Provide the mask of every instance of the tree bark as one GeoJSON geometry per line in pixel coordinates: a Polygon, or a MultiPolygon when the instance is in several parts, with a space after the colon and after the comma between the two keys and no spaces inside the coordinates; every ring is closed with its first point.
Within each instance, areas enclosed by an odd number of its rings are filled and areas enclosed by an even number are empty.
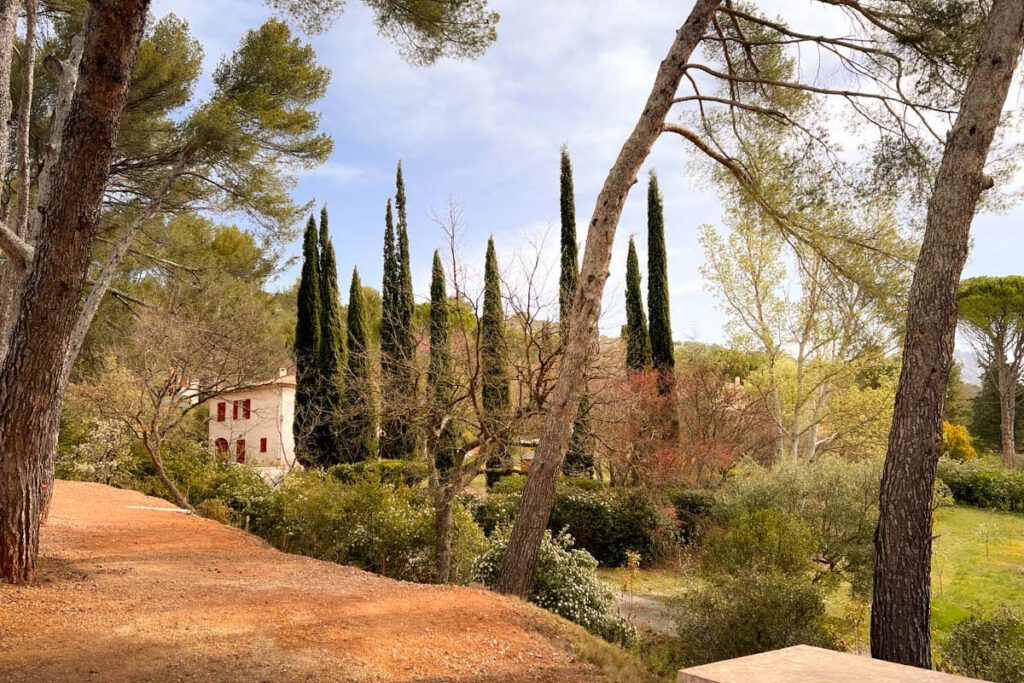
{"type": "Polygon", "coordinates": [[[1024,42],[1024,3],[1019,0],[994,0],[978,58],[970,74],[958,117],[948,136],[928,207],[924,238],[910,290],[902,366],[881,486],[880,514],[875,541],[874,591],[871,618],[871,652],[875,658],[926,668],[931,666],[930,629],[930,577],[932,529],[932,490],[941,441],[941,422],[946,385],[951,365],[957,318],[957,292],[969,245],[969,230],[981,193],[993,183],[984,174],[984,166],[1024,42]]]}
{"type": "Polygon", "coordinates": [[[67,345],[75,323],[97,227],[99,209],[106,183],[137,49],[149,4],[148,0],[92,0],[83,29],[85,41],[76,91],[62,131],[62,143],[52,172],[50,190],[39,197],[40,219],[36,255],[25,279],[6,358],[0,368],[0,579],[16,583],[33,579],[38,548],[40,485],[47,440],[59,418],[62,396],[60,380],[67,345]]]}
{"type": "Polygon", "coordinates": [[[558,379],[542,424],[539,444],[527,478],[515,524],[500,568],[497,590],[526,598],[530,592],[540,544],[552,509],[557,482],[584,386],[584,378],[589,354],[592,349],[616,229],[627,196],[662,129],[690,57],[722,0],[696,0],[689,16],[678,31],[666,57],[660,65],[653,88],[638,122],[623,146],[600,191],[589,227],[578,290],[573,300],[568,337],[558,379]]]}
{"type": "Polygon", "coordinates": [[[1000,403],[1000,417],[1001,455],[1006,466],[1011,468],[1015,466],[1016,447],[1015,440],[1015,417],[1019,371],[1012,371],[1003,357],[997,357],[997,381],[1000,403]]]}
{"type": "MultiPolygon", "coordinates": [[[[12,59],[15,33],[20,2],[16,0],[0,0],[0,83],[5,84],[0,91],[0,162],[0,185],[4,185],[9,149],[9,127],[12,119],[13,105],[10,90],[7,86],[11,81],[12,59]]],[[[0,264],[0,362],[5,355],[8,340],[5,330],[9,328],[16,300],[13,284],[20,275],[23,257],[21,246],[13,239],[20,236],[15,228],[10,235],[5,234],[0,235],[0,247],[7,257],[6,263],[0,264]]]]}
{"type": "Polygon", "coordinates": [[[150,438],[148,434],[143,434],[143,442],[145,446],[159,478],[171,495],[175,503],[178,507],[188,511],[195,514],[195,509],[189,502],[166,473],[160,452],[160,447],[159,442],[155,442],[150,438]]]}

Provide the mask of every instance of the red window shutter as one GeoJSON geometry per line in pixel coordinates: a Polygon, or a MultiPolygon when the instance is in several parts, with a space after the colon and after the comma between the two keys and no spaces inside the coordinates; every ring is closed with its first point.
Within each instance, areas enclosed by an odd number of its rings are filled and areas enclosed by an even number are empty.
{"type": "Polygon", "coordinates": [[[244,464],[246,459],[246,444],[245,439],[239,439],[236,443],[236,461],[240,464],[244,464]]]}
{"type": "Polygon", "coordinates": [[[238,417],[238,411],[239,405],[237,399],[232,402],[233,413],[232,411],[232,419],[237,421],[238,417]]]}
{"type": "Polygon", "coordinates": [[[251,399],[245,399],[243,403],[243,418],[247,420],[250,419],[251,413],[251,399]]]}
{"type": "Polygon", "coordinates": [[[260,441],[260,452],[262,453],[266,453],[267,451],[267,438],[261,438],[260,441]]]}
{"type": "Polygon", "coordinates": [[[226,402],[219,402],[217,405],[217,421],[221,422],[225,421],[226,415],[226,402]]]}

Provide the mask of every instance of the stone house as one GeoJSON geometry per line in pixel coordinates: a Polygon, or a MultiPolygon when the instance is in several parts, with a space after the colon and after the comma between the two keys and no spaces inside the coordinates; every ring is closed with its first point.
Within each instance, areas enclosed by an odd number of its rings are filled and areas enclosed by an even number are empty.
{"type": "Polygon", "coordinates": [[[295,465],[295,447],[292,427],[295,407],[295,375],[282,367],[274,379],[228,390],[209,402],[209,437],[212,447],[231,462],[269,469],[287,469],[295,465]]]}

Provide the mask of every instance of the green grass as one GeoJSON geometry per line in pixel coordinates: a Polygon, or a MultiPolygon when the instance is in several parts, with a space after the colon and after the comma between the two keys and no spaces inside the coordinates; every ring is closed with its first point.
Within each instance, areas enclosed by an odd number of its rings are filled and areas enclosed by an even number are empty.
{"type": "Polygon", "coordinates": [[[964,506],[939,510],[936,514],[932,580],[933,610],[933,629],[941,639],[957,621],[968,616],[972,610],[988,611],[1001,605],[1024,613],[1024,514],[990,511],[964,506]]]}

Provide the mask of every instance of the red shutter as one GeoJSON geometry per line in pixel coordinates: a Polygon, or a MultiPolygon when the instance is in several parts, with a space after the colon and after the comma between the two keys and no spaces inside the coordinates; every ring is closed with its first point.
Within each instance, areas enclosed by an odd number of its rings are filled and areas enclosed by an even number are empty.
{"type": "Polygon", "coordinates": [[[260,441],[260,452],[262,453],[266,453],[267,451],[267,439],[265,438],[261,438],[260,441]]]}
{"type": "Polygon", "coordinates": [[[221,422],[225,421],[226,415],[226,402],[219,402],[217,405],[217,421],[221,422]]]}
{"type": "Polygon", "coordinates": [[[238,417],[238,411],[239,405],[237,399],[232,402],[233,413],[232,411],[232,419],[237,421],[238,417]]]}
{"type": "Polygon", "coordinates": [[[251,413],[251,399],[245,399],[243,403],[243,418],[247,420],[250,419],[251,413]]]}
{"type": "Polygon", "coordinates": [[[240,464],[244,464],[246,459],[246,444],[245,439],[239,439],[236,443],[236,462],[240,464]]]}

